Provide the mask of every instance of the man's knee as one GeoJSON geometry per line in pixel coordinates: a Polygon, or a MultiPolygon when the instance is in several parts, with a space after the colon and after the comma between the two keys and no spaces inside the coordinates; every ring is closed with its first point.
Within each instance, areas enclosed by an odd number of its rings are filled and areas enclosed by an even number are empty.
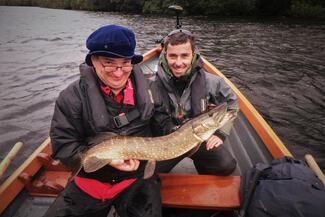
{"type": "Polygon", "coordinates": [[[221,163],[220,168],[216,168],[216,171],[215,171],[217,175],[221,175],[226,176],[224,175],[229,175],[235,170],[237,165],[237,161],[233,158],[230,158],[225,161],[219,162],[221,163]]]}
{"type": "Polygon", "coordinates": [[[199,174],[220,175],[224,176],[226,175],[230,175],[236,168],[237,163],[235,159],[227,149],[222,145],[213,150],[206,151],[201,149],[199,153],[198,153],[192,158],[194,162],[194,164],[199,174]]]}

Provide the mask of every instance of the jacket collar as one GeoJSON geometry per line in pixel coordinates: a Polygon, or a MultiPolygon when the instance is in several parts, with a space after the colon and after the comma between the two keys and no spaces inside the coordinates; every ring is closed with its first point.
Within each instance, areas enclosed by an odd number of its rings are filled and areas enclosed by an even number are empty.
{"type": "MultiPolygon", "coordinates": [[[[106,130],[109,125],[110,116],[107,111],[105,102],[101,92],[100,87],[99,79],[93,67],[89,66],[85,64],[81,64],[79,68],[80,70],[80,85],[85,99],[89,105],[88,106],[90,113],[92,125],[95,126],[96,131],[100,132],[106,130]],[[92,110],[96,107],[96,111],[92,110]]],[[[147,81],[139,67],[136,64],[131,75],[133,77],[134,83],[133,87],[135,94],[135,105],[141,113],[141,119],[146,120],[150,118],[153,114],[154,106],[153,102],[151,102],[148,90],[149,90],[149,86],[147,81]]]]}
{"type": "MultiPolygon", "coordinates": [[[[173,76],[172,78],[171,72],[166,72],[165,69],[166,67],[164,62],[161,56],[160,55],[157,74],[160,79],[168,92],[173,92],[175,88],[172,81],[173,76]]],[[[196,58],[193,62],[191,68],[190,66],[191,72],[190,71],[191,77],[190,81],[190,85],[192,81],[195,80],[196,74],[200,72],[200,69],[202,69],[203,63],[203,62],[200,55],[201,54],[195,53],[196,58]]],[[[163,55],[164,57],[164,54],[160,54],[163,55]]]]}

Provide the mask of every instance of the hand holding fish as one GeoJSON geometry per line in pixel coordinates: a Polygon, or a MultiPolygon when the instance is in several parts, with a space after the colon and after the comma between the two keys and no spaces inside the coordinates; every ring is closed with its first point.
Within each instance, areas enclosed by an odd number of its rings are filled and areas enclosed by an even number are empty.
{"type": "Polygon", "coordinates": [[[212,135],[207,141],[206,145],[206,149],[209,150],[210,150],[215,147],[217,147],[223,144],[223,142],[218,136],[214,135],[212,135]]]}
{"type": "Polygon", "coordinates": [[[131,171],[136,171],[138,168],[140,164],[140,161],[135,159],[131,159],[127,160],[116,160],[115,162],[111,162],[110,165],[115,168],[119,170],[128,172],[131,171]]]}

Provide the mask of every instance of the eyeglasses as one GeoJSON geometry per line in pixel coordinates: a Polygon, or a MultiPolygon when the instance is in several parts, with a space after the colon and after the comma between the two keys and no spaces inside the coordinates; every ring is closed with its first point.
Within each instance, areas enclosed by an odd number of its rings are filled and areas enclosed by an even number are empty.
{"type": "Polygon", "coordinates": [[[103,63],[101,60],[99,61],[106,72],[114,72],[118,70],[119,69],[120,69],[124,72],[129,72],[133,69],[133,65],[131,64],[121,65],[121,66],[111,63],[103,63]]]}
{"type": "Polygon", "coordinates": [[[113,65],[105,66],[103,65],[105,71],[109,72],[113,72],[119,70],[117,69],[121,69],[124,72],[130,72],[132,70],[133,66],[131,65],[121,65],[123,66],[113,65]]]}

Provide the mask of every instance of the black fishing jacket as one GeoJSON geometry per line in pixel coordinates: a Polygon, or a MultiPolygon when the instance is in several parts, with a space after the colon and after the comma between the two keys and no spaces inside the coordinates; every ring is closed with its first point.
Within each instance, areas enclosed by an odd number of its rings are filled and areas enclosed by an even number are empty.
{"type": "MultiPolygon", "coordinates": [[[[135,66],[131,75],[135,93],[135,107],[127,106],[122,106],[105,96],[100,89],[99,79],[92,67],[82,64],[80,67],[80,79],[70,85],[64,90],[60,94],[56,101],[54,113],[51,124],[50,134],[54,159],[58,159],[68,166],[73,168],[77,166],[79,153],[83,152],[89,148],[88,139],[102,132],[110,132],[122,135],[143,136],[145,137],[152,136],[152,131],[159,132],[155,135],[162,135],[168,133],[173,126],[169,114],[165,111],[157,90],[152,82],[148,83],[139,67],[135,66]],[[130,123],[125,124],[125,119],[121,120],[117,117],[121,113],[125,113],[130,123]]],[[[141,177],[143,173],[145,162],[141,162],[139,169],[134,172],[126,172],[120,171],[110,166],[106,166],[92,173],[87,173],[81,170],[79,176],[96,179],[105,182],[117,182],[126,178],[141,177]]]]}

